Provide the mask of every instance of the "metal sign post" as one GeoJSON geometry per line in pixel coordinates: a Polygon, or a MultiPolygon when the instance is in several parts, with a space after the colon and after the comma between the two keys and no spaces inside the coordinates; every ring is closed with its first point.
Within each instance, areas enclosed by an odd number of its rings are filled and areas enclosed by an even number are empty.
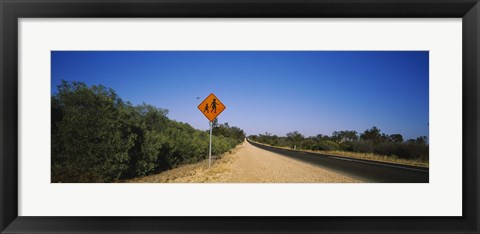
{"type": "Polygon", "coordinates": [[[208,166],[210,169],[211,163],[211,157],[212,141],[212,132],[213,124],[212,122],[208,122],[210,123],[210,135],[209,150],[209,161],[208,166]]]}
{"type": "Polygon", "coordinates": [[[211,161],[212,141],[212,136],[213,122],[214,120],[226,107],[212,92],[203,102],[199,104],[198,109],[209,119],[210,129],[210,137],[209,148],[208,163],[208,167],[212,166],[211,165],[211,161]]]}

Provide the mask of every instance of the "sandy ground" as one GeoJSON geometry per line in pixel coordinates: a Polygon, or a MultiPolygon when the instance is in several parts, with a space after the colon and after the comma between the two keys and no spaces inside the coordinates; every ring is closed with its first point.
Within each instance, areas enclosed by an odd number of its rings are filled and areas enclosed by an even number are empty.
{"type": "Polygon", "coordinates": [[[219,159],[215,160],[209,169],[207,160],[200,163],[189,165],[185,165],[159,174],[133,179],[125,182],[168,183],[252,183],[348,183],[363,182],[355,178],[301,162],[267,151],[255,147],[245,141],[230,152],[225,154],[219,159]]]}

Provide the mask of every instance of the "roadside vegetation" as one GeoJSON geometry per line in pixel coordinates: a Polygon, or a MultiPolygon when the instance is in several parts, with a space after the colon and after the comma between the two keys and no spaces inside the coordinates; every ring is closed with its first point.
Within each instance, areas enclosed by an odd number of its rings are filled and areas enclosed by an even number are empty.
{"type": "Polygon", "coordinates": [[[421,136],[414,139],[404,140],[402,134],[389,134],[382,133],[380,129],[375,126],[359,134],[355,131],[334,131],[331,136],[319,134],[315,136],[306,137],[297,131],[287,133],[286,136],[278,136],[267,133],[263,134],[249,136],[249,140],[273,146],[292,149],[309,151],[326,153],[334,155],[360,158],[372,160],[392,162],[400,163],[409,165],[428,166],[429,158],[429,147],[426,136],[421,136]]]}
{"type": "MultiPolygon", "coordinates": [[[[206,158],[208,151],[209,135],[207,130],[196,130],[188,124],[171,120],[167,117],[168,111],[148,104],[136,105],[123,101],[112,88],[107,88],[101,85],[88,87],[84,82],[69,82],[63,81],[58,87],[58,91],[51,99],[51,142],[52,147],[51,168],[51,182],[114,182],[126,179],[149,175],[174,168],[184,164],[196,163],[206,158]]],[[[220,124],[216,121],[213,128],[212,155],[219,155],[233,148],[244,140],[245,134],[240,128],[230,127],[228,123],[220,124]]]]}

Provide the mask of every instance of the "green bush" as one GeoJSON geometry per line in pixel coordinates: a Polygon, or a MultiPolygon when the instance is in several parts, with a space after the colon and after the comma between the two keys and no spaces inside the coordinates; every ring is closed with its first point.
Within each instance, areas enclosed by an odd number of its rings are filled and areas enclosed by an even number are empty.
{"type": "Polygon", "coordinates": [[[317,150],[330,151],[337,150],[339,149],[339,145],[333,141],[325,140],[326,141],[321,141],[315,145],[314,144],[313,150],[317,150]]]}
{"type": "Polygon", "coordinates": [[[384,155],[398,155],[397,149],[398,149],[399,144],[397,144],[389,142],[385,142],[383,143],[379,143],[379,144],[375,146],[373,151],[375,154],[384,155]]]}
{"type": "MultiPolygon", "coordinates": [[[[166,170],[187,163],[193,163],[206,159],[208,152],[209,135],[205,131],[197,130],[187,124],[178,122],[168,119],[167,115],[168,111],[145,104],[134,106],[121,100],[112,89],[108,89],[103,86],[95,86],[89,87],[81,82],[63,82],[58,88],[58,93],[52,96],[52,182],[112,182],[122,179],[148,175],[152,173],[166,170]]],[[[242,141],[244,134],[242,129],[222,125],[221,133],[213,137],[212,154],[220,154],[226,152],[242,141]]]]}
{"type": "Polygon", "coordinates": [[[368,153],[374,152],[373,151],[374,142],[370,140],[358,140],[360,141],[352,142],[351,143],[351,144],[353,152],[368,153]]]}
{"type": "Polygon", "coordinates": [[[315,145],[316,142],[310,139],[306,139],[302,141],[300,147],[301,149],[310,150],[314,149],[315,145]]]}
{"type": "Polygon", "coordinates": [[[52,177],[67,182],[75,181],[80,182],[103,182],[117,180],[128,170],[129,155],[128,151],[132,147],[137,136],[131,133],[128,125],[123,121],[124,113],[124,104],[114,91],[101,86],[88,87],[83,83],[76,82],[70,83],[63,82],[58,88],[58,94],[52,97],[52,113],[56,114],[55,120],[52,124],[52,177]]]}

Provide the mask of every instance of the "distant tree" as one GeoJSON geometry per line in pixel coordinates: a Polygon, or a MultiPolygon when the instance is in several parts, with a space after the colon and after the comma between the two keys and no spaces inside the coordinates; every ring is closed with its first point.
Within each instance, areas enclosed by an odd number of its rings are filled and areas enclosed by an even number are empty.
{"type": "Polygon", "coordinates": [[[340,132],[336,131],[335,130],[332,134],[331,139],[335,142],[337,143],[341,141],[342,139],[341,134],[340,136],[340,132]]]}
{"type": "Polygon", "coordinates": [[[325,136],[322,134],[317,134],[315,138],[316,138],[317,141],[322,140],[325,136]]]}
{"type": "Polygon", "coordinates": [[[358,133],[355,131],[351,131],[345,130],[343,131],[334,131],[332,134],[332,139],[333,139],[337,142],[349,142],[358,140],[358,133]]]}
{"type": "Polygon", "coordinates": [[[218,126],[219,124],[218,118],[215,118],[212,122],[212,128],[214,128],[218,126]]]}
{"type": "Polygon", "coordinates": [[[381,143],[388,142],[390,138],[390,136],[384,133],[382,133],[380,137],[380,139],[378,143],[381,143]]]}
{"type": "Polygon", "coordinates": [[[380,133],[380,129],[379,129],[375,126],[374,126],[370,129],[365,130],[360,136],[360,139],[363,140],[368,141],[368,140],[373,142],[373,144],[377,144],[383,141],[382,138],[382,134],[380,133]]]}
{"type": "Polygon", "coordinates": [[[302,149],[311,150],[313,149],[316,143],[312,138],[308,138],[301,141],[301,147],[302,149]]]}
{"type": "Polygon", "coordinates": [[[293,149],[296,149],[297,144],[301,144],[299,143],[303,140],[304,136],[300,133],[297,131],[293,131],[295,132],[290,132],[286,134],[288,138],[292,141],[293,145],[293,149]]]}
{"type": "Polygon", "coordinates": [[[427,137],[425,136],[419,136],[421,137],[417,137],[415,140],[416,143],[423,144],[427,144],[427,137]]]}
{"type": "Polygon", "coordinates": [[[400,134],[391,134],[389,137],[389,142],[398,143],[402,143],[403,141],[403,136],[400,134]]]}

